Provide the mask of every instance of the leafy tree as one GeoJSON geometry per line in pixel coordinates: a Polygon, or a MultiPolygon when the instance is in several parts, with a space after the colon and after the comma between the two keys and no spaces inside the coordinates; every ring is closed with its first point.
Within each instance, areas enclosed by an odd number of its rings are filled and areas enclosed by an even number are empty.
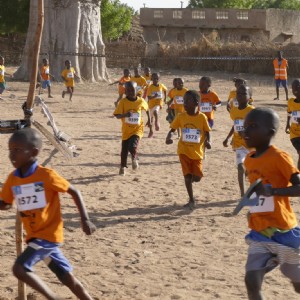
{"type": "Polygon", "coordinates": [[[104,39],[107,40],[112,39],[116,39],[120,37],[125,33],[129,31],[131,27],[132,16],[135,14],[134,9],[125,4],[121,4],[119,0],[101,0],[101,18],[102,34],[104,39]]]}

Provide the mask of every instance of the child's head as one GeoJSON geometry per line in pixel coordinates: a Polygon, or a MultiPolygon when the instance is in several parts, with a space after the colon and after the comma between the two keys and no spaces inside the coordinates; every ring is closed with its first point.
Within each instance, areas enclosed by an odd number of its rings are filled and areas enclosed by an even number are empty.
{"type": "Polygon", "coordinates": [[[186,112],[190,115],[194,115],[196,112],[196,111],[198,108],[200,100],[200,96],[198,92],[194,90],[189,90],[185,93],[184,98],[184,107],[186,112]]]}
{"type": "Polygon", "coordinates": [[[136,96],[136,90],[137,86],[136,82],[130,81],[125,83],[125,93],[127,98],[132,99],[136,96]]]}
{"type": "Polygon", "coordinates": [[[300,79],[295,79],[292,83],[292,91],[294,96],[298,99],[300,99],[300,79]]]}
{"type": "Polygon", "coordinates": [[[42,61],[44,66],[47,66],[48,64],[48,59],[47,58],[43,58],[43,60],[42,61]]]}
{"type": "Polygon", "coordinates": [[[277,54],[278,59],[281,60],[282,60],[283,56],[283,51],[278,51],[277,54]]]}
{"type": "Polygon", "coordinates": [[[239,85],[237,89],[237,93],[236,97],[239,104],[239,106],[246,106],[247,104],[251,98],[251,90],[249,86],[242,84],[243,85],[239,85]]]}
{"type": "Polygon", "coordinates": [[[149,67],[145,67],[144,69],[144,73],[146,76],[150,76],[151,69],[149,67]]]}
{"type": "Polygon", "coordinates": [[[176,88],[177,84],[177,82],[178,78],[174,78],[173,81],[173,87],[176,88]]]}
{"type": "Polygon", "coordinates": [[[135,77],[139,77],[140,75],[140,71],[138,67],[134,67],[134,75],[135,77]]]}
{"type": "Polygon", "coordinates": [[[151,79],[154,85],[158,84],[160,76],[160,74],[158,73],[154,73],[151,75],[151,79]]]}
{"type": "Polygon", "coordinates": [[[36,156],[37,156],[42,146],[42,141],[39,132],[34,129],[30,128],[24,128],[24,129],[16,131],[12,135],[9,140],[9,157],[14,167],[19,168],[23,167],[31,163],[36,160],[36,156]]]}
{"type": "Polygon", "coordinates": [[[235,85],[236,89],[241,85],[246,85],[246,83],[247,83],[245,79],[241,78],[234,77],[233,80],[233,81],[235,85]]]}
{"type": "Polygon", "coordinates": [[[4,57],[2,56],[0,56],[0,65],[3,65],[4,63],[4,57]]]}
{"type": "Polygon", "coordinates": [[[200,78],[199,85],[200,92],[207,92],[209,89],[211,85],[211,78],[206,76],[204,76],[200,78]]]}
{"type": "Polygon", "coordinates": [[[279,118],[277,114],[274,110],[267,108],[255,108],[249,112],[245,119],[244,124],[244,138],[246,143],[248,147],[253,148],[258,148],[269,144],[271,140],[275,135],[278,130],[279,126],[279,118]]]}
{"type": "Polygon", "coordinates": [[[124,77],[129,77],[130,75],[130,73],[129,68],[128,70],[127,68],[123,70],[123,73],[124,77]]]}
{"type": "Polygon", "coordinates": [[[71,61],[70,60],[66,60],[65,62],[65,66],[69,69],[71,66],[71,61]]]}
{"type": "Polygon", "coordinates": [[[176,87],[179,91],[180,90],[183,88],[184,84],[184,80],[181,78],[177,78],[176,83],[176,87]]]}

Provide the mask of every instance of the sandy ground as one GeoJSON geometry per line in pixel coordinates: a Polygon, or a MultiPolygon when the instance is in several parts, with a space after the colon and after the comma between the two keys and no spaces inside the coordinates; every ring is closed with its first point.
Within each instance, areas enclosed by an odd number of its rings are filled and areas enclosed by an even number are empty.
{"type": "MultiPolygon", "coordinates": [[[[86,237],[80,227],[79,216],[71,198],[66,196],[61,196],[65,226],[65,243],[62,250],[74,266],[74,272],[96,299],[227,299],[234,300],[247,299],[243,279],[247,248],[243,238],[247,232],[246,209],[235,217],[230,216],[239,198],[234,152],[229,148],[223,148],[222,142],[230,129],[231,122],[224,106],[217,111],[215,125],[212,135],[213,144],[204,162],[204,179],[193,187],[198,203],[194,212],[182,209],[182,205],[188,200],[176,151],[177,143],[166,145],[165,140],[168,129],[164,110],[161,116],[161,130],[151,139],[143,138],[140,148],[140,168],[136,173],[129,168],[125,177],[119,177],[118,172],[120,160],[120,121],[112,118],[113,104],[116,97],[116,87],[102,83],[98,84],[77,84],[73,103],[61,98],[62,84],[53,84],[54,99],[45,99],[59,127],[73,137],[73,141],[81,155],[68,162],[59,152],[48,164],[81,190],[91,218],[99,229],[93,236],[86,237]]],[[[14,231],[15,209],[0,213],[0,254],[1,262],[0,285],[0,299],[17,299],[17,282],[10,270],[16,256],[15,251],[14,231]]],[[[269,106],[279,113],[282,124],[274,143],[296,158],[288,136],[284,132],[286,116],[286,100],[273,101],[275,89],[271,78],[242,74],[252,87],[256,106],[269,106]]],[[[212,75],[215,90],[224,101],[234,84],[229,79],[238,74],[172,72],[162,71],[162,81],[170,88],[173,77],[182,76],[186,81],[186,88],[198,88],[198,78],[203,75],[212,75]]],[[[21,105],[26,98],[28,83],[11,82],[2,102],[1,120],[22,118],[21,105]],[[10,94],[14,94],[17,98],[9,99],[10,94]]],[[[263,288],[267,299],[299,299],[288,280],[276,270],[266,276],[263,288]]],[[[52,273],[41,263],[35,269],[63,299],[75,299],[67,289],[61,285],[52,273]]],[[[12,168],[8,158],[7,145],[8,135],[2,135],[0,152],[1,160],[1,171],[0,181],[3,182],[12,168]]],[[[53,148],[45,138],[39,162],[46,160],[53,148]]],[[[46,126],[47,121],[36,107],[33,117],[46,126]]],[[[110,70],[112,81],[120,78],[121,70],[110,70]]],[[[43,299],[28,287],[29,299],[43,299]]],[[[300,210],[299,199],[295,198],[292,203],[297,214],[300,210]]]]}

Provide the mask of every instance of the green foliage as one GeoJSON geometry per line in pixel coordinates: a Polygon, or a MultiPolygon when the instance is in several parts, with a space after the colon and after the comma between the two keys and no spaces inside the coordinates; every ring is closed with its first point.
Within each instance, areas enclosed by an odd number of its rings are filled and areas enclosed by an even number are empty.
{"type": "Polygon", "coordinates": [[[274,8],[285,9],[289,9],[300,10],[300,0],[190,0],[188,6],[190,8],[228,8],[259,9],[274,8]]]}
{"type": "Polygon", "coordinates": [[[101,20],[102,34],[104,39],[107,40],[112,39],[116,39],[120,37],[125,33],[126,33],[130,30],[131,26],[132,17],[135,12],[132,8],[125,4],[121,4],[119,0],[101,0],[101,20]]]}
{"type": "Polygon", "coordinates": [[[0,0],[0,33],[22,33],[27,31],[29,19],[30,0],[0,0]]]}

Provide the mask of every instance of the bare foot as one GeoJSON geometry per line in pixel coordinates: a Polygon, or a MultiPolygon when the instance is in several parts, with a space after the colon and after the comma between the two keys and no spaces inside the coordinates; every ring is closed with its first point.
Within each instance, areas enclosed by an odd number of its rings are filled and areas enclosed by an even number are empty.
{"type": "Polygon", "coordinates": [[[155,123],[155,130],[158,131],[159,131],[160,127],[160,125],[158,121],[156,122],[155,123]]]}
{"type": "Polygon", "coordinates": [[[153,131],[150,131],[148,135],[148,138],[152,138],[153,136],[153,131]]]}

